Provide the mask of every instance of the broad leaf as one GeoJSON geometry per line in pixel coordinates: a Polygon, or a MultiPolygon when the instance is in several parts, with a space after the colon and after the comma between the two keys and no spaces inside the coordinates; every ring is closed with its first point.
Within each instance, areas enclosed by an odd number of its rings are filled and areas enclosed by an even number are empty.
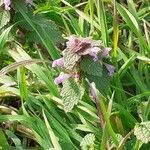
{"type": "Polygon", "coordinates": [[[102,66],[99,62],[100,61],[95,61],[91,58],[83,58],[83,60],[81,62],[81,69],[85,72],[90,75],[97,76],[101,77],[102,75],[102,69],[103,71],[102,66]]]}
{"type": "Polygon", "coordinates": [[[82,86],[73,79],[70,79],[63,82],[63,87],[61,93],[61,95],[63,100],[64,108],[65,112],[67,112],[71,111],[75,104],[76,106],[77,104],[82,97],[84,93],[84,90],[82,86]]]}
{"type": "MultiPolygon", "coordinates": [[[[40,28],[41,31],[38,32],[42,32],[41,28],[42,29],[46,31],[46,32],[50,37],[52,41],[55,45],[58,44],[63,43],[64,41],[61,35],[61,33],[59,29],[56,24],[52,21],[45,18],[44,16],[40,15],[36,15],[31,18],[33,18],[33,22],[39,26],[40,26],[41,30],[40,28]]],[[[28,40],[31,41],[41,42],[41,41],[37,34],[33,31],[31,32],[29,32],[27,36],[28,40]]]]}
{"type": "Polygon", "coordinates": [[[141,122],[140,124],[136,124],[134,129],[134,133],[137,139],[143,142],[144,143],[148,143],[150,140],[150,121],[146,121],[148,122],[141,122]]]}
{"type": "Polygon", "coordinates": [[[54,47],[54,43],[51,41],[53,41],[51,37],[44,28],[40,26],[37,23],[36,25],[36,21],[34,21],[30,14],[26,12],[26,8],[21,1],[22,0],[17,0],[17,1],[15,0],[14,3],[15,9],[20,12],[26,22],[27,22],[37,35],[41,41],[48,51],[52,58],[52,59],[56,59],[59,58],[60,55],[59,54],[55,46],[54,47]]]}
{"type": "Polygon", "coordinates": [[[88,134],[82,139],[82,140],[80,144],[82,150],[94,150],[94,144],[95,138],[94,134],[90,134],[92,133],[88,134]]]}
{"type": "Polygon", "coordinates": [[[84,73],[84,75],[90,82],[90,83],[94,82],[96,86],[97,89],[103,94],[107,93],[110,83],[110,76],[108,76],[107,72],[104,70],[103,69],[102,76],[101,77],[93,75],[87,74],[89,73],[84,73]]]}
{"type": "Polygon", "coordinates": [[[72,70],[80,58],[82,56],[77,55],[79,54],[74,53],[68,49],[66,49],[63,51],[64,63],[64,67],[69,70],[72,70]]]}

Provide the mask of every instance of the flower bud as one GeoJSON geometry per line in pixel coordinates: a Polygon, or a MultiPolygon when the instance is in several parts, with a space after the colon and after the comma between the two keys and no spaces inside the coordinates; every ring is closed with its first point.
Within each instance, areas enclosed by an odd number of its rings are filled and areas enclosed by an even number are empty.
{"type": "Polygon", "coordinates": [[[68,74],[60,74],[59,76],[55,78],[54,83],[58,85],[59,84],[63,82],[72,76],[68,74]]]}
{"type": "Polygon", "coordinates": [[[64,65],[64,59],[63,58],[59,58],[59,59],[53,61],[52,66],[53,67],[58,67],[56,66],[63,67],[64,65]]]}

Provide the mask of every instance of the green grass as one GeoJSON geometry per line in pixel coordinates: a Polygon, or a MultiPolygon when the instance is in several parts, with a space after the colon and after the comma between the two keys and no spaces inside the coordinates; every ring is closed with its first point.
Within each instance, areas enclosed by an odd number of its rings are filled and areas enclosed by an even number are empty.
{"type": "Polygon", "coordinates": [[[85,0],[81,2],[80,0],[65,0],[49,1],[45,2],[41,0],[33,1],[33,5],[25,4],[24,1],[12,1],[11,9],[7,14],[3,13],[5,8],[1,5],[0,12],[2,19],[0,33],[0,129],[0,149],[38,150],[81,150],[96,150],[115,149],[120,150],[124,149],[131,150],[148,150],[150,144],[142,142],[142,138],[146,138],[150,142],[150,132],[144,127],[149,125],[150,113],[150,31],[150,18],[149,16],[150,4],[148,0],[143,0],[136,1],[130,0],[118,2],[114,0],[85,0]],[[84,68],[79,67],[77,71],[81,73],[82,79],[76,82],[85,89],[84,94],[70,112],[65,112],[63,99],[61,94],[62,86],[58,86],[54,83],[54,79],[62,70],[66,73],[72,73],[71,71],[60,68],[51,68],[52,61],[62,56],[62,52],[66,46],[67,37],[71,35],[76,35],[79,37],[91,37],[96,40],[101,40],[103,44],[102,51],[104,46],[113,48],[110,53],[111,59],[102,60],[115,66],[115,73],[109,79],[108,83],[105,75],[101,75],[94,80],[96,85],[95,89],[98,101],[94,101],[89,91],[88,76],[84,77],[84,68]],[[11,17],[9,23],[3,21],[8,13],[11,17]],[[134,131],[137,127],[138,124],[143,132],[135,133],[134,131]],[[140,138],[135,135],[141,134],[140,138]],[[91,137],[94,137],[94,143],[91,137]],[[142,126],[142,122],[146,123],[142,126]],[[98,82],[100,84],[97,88],[98,82]]]}

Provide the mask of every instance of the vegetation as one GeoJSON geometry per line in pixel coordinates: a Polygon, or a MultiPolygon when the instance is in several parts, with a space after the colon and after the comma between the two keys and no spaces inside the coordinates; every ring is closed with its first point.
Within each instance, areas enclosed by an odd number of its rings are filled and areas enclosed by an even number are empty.
{"type": "Polygon", "coordinates": [[[50,0],[0,0],[0,16],[1,20],[0,25],[0,149],[5,150],[88,150],[132,150],[148,150],[150,146],[150,45],[150,4],[149,0],[129,0],[125,1],[121,0],[50,0]]]}

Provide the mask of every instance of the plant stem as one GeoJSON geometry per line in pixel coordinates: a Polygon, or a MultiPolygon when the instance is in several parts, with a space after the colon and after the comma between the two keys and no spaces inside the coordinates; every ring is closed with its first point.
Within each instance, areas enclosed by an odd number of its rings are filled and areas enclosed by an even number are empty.
{"type": "Polygon", "coordinates": [[[112,138],[113,142],[117,145],[119,145],[119,143],[116,136],[114,131],[113,130],[109,120],[109,117],[108,117],[106,109],[103,101],[104,97],[99,93],[98,92],[95,86],[93,85],[95,83],[89,84],[90,86],[91,93],[95,101],[97,107],[99,119],[100,119],[101,126],[103,130],[104,133],[105,125],[105,120],[106,122],[106,126],[109,133],[112,138]]]}

